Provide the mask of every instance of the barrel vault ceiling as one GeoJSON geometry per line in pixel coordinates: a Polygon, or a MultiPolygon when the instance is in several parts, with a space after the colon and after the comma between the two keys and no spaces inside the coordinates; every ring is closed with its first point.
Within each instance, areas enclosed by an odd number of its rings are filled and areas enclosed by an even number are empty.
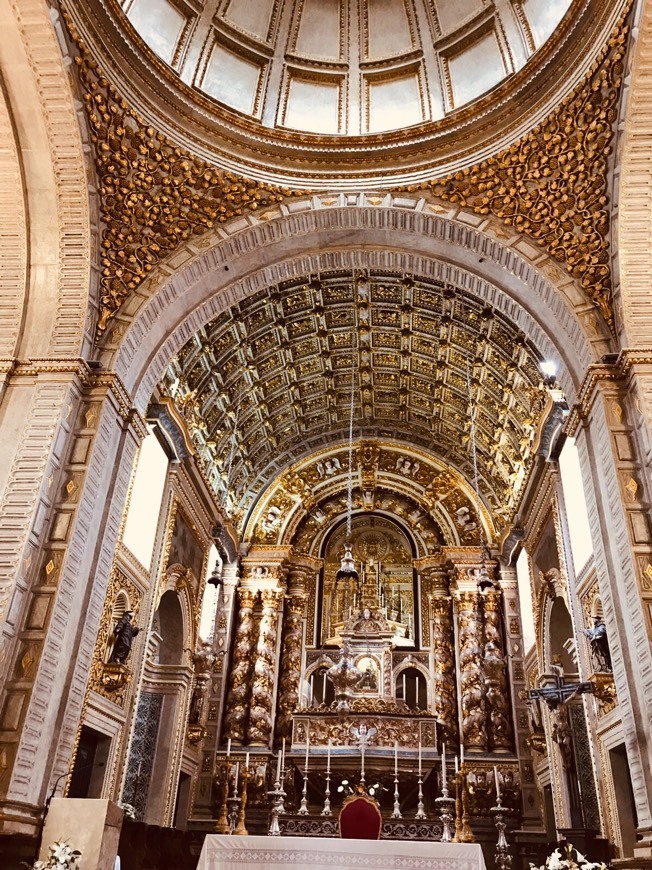
{"type": "Polygon", "coordinates": [[[354,438],[413,445],[460,473],[472,486],[474,478],[470,434],[469,383],[476,412],[476,436],[480,490],[489,512],[505,521],[515,508],[532,456],[548,396],[541,386],[537,350],[506,318],[458,288],[410,275],[332,272],[269,287],[218,316],[192,337],[171,361],[159,386],[159,397],[173,402],[187,429],[210,482],[229,513],[243,518],[254,508],[257,498],[285,469],[328,446],[340,446],[348,441],[352,385],[354,400],[354,438]]]}

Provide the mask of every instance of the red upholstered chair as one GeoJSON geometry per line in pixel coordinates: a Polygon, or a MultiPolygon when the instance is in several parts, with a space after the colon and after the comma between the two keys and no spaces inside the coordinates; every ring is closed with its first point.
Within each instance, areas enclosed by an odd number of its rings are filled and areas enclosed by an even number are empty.
{"type": "Polygon", "coordinates": [[[364,792],[362,787],[358,786],[355,793],[346,798],[339,814],[339,832],[341,838],[358,839],[379,839],[382,828],[382,816],[377,801],[364,792]]]}

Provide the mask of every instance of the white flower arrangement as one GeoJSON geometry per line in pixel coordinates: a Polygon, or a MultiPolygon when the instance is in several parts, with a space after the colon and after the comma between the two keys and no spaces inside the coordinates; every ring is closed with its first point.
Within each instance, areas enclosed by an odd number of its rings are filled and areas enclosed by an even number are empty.
{"type": "Polygon", "coordinates": [[[607,870],[607,866],[603,863],[589,862],[571,844],[565,845],[565,855],[563,858],[560,849],[555,850],[546,860],[545,865],[538,869],[534,864],[530,863],[531,870],[607,870]]]}
{"type": "Polygon", "coordinates": [[[26,865],[32,870],[79,870],[80,866],[79,862],[81,857],[81,852],[73,849],[68,843],[61,841],[56,841],[48,847],[49,855],[47,859],[43,861],[38,860],[31,865],[26,865]]]}

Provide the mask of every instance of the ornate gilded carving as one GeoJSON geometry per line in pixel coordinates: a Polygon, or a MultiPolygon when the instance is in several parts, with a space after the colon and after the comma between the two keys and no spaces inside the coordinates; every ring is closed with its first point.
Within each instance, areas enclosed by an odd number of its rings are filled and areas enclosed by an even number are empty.
{"type": "Polygon", "coordinates": [[[479,214],[494,215],[536,241],[576,279],[586,294],[598,308],[609,326],[613,326],[612,286],[609,261],[608,162],[612,147],[623,73],[623,58],[626,48],[626,28],[618,28],[610,39],[601,61],[594,64],[589,75],[572,96],[566,98],[550,116],[514,145],[478,165],[425,185],[438,197],[472,209],[479,214]]]}
{"type": "Polygon", "coordinates": [[[484,614],[484,670],[486,677],[486,697],[490,748],[507,751],[512,748],[512,729],[510,723],[506,674],[506,665],[500,631],[500,617],[501,597],[499,593],[488,592],[483,596],[484,614]]]}
{"type": "Polygon", "coordinates": [[[118,567],[114,566],[108,587],[90,673],[89,688],[120,705],[124,704],[124,693],[130,680],[131,670],[123,664],[118,668],[116,662],[110,667],[107,662],[110,640],[114,626],[113,609],[119,593],[123,590],[128,597],[129,605],[136,618],[139,610],[142,594],[138,588],[118,567]]]}
{"type": "Polygon", "coordinates": [[[486,720],[485,679],[483,665],[484,650],[482,626],[479,611],[479,595],[474,592],[460,592],[458,596],[458,635],[461,691],[462,735],[464,746],[468,748],[475,748],[483,751],[487,749],[486,720]]]}
{"type": "MultiPolygon", "coordinates": [[[[352,730],[362,724],[375,727],[378,731],[374,738],[374,744],[381,746],[393,746],[395,741],[401,747],[414,747],[418,745],[420,737],[420,721],[413,719],[385,717],[371,720],[361,719],[349,715],[346,719],[334,718],[319,718],[311,719],[309,725],[311,745],[326,745],[330,739],[333,746],[358,746],[358,741],[352,730]]],[[[298,729],[294,736],[295,741],[305,742],[305,725],[303,730],[304,740],[300,740],[298,729]]]]}
{"type": "Polygon", "coordinates": [[[104,227],[102,242],[100,314],[97,327],[98,338],[105,331],[108,323],[131,293],[136,290],[159,262],[182,243],[233,217],[282,201],[293,194],[287,189],[253,181],[221,170],[175,145],[162,133],[149,126],[115,91],[81,45],[76,61],[84,92],[83,99],[91,131],[104,227]]]}
{"type": "Polygon", "coordinates": [[[208,733],[204,727],[207,720],[208,712],[206,704],[211,676],[216,658],[210,643],[203,643],[200,649],[193,654],[193,661],[195,672],[195,684],[192,695],[187,732],[187,738],[190,743],[195,744],[206,737],[208,733]]]}
{"type": "Polygon", "coordinates": [[[278,606],[283,593],[275,590],[263,590],[261,594],[262,608],[253,674],[253,683],[247,736],[250,743],[268,745],[272,730],[272,702],[275,678],[275,657],[277,644],[278,606]]]}
{"type": "Polygon", "coordinates": [[[298,594],[289,598],[286,604],[283,643],[278,691],[279,695],[275,732],[277,740],[284,737],[289,738],[291,734],[291,719],[293,711],[297,708],[299,699],[299,684],[301,673],[301,658],[303,627],[303,619],[306,603],[306,594],[298,594]]]}
{"type": "Polygon", "coordinates": [[[595,672],[587,679],[595,685],[594,694],[598,702],[600,715],[603,716],[610,712],[618,705],[618,701],[613,674],[604,672],[595,672]]]}
{"type": "Polygon", "coordinates": [[[239,603],[238,622],[236,632],[228,698],[225,719],[225,734],[236,743],[243,743],[246,731],[247,709],[251,688],[250,684],[252,671],[253,635],[253,609],[257,593],[241,587],[238,590],[239,603]]]}
{"type": "Polygon", "coordinates": [[[451,746],[457,746],[459,741],[458,732],[458,715],[456,685],[452,603],[449,597],[433,597],[431,601],[432,625],[433,636],[432,641],[434,660],[434,706],[442,741],[451,746]]]}

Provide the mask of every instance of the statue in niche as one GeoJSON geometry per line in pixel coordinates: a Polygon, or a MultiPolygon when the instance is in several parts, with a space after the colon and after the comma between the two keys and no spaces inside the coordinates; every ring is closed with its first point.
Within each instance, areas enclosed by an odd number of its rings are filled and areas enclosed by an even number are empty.
{"type": "Polygon", "coordinates": [[[117,624],[114,630],[115,644],[109,661],[121,664],[125,663],[131,651],[133,643],[133,638],[139,633],[140,629],[132,624],[133,611],[126,611],[117,624]]]}
{"type": "Polygon", "coordinates": [[[593,616],[594,626],[583,630],[585,635],[589,638],[591,646],[591,651],[595,667],[598,672],[612,672],[612,666],[611,657],[605,624],[601,616],[593,616]]]}
{"type": "Polygon", "coordinates": [[[265,532],[272,533],[281,526],[281,516],[282,512],[280,508],[276,506],[271,506],[268,511],[265,518],[262,523],[262,527],[265,532]]]}

